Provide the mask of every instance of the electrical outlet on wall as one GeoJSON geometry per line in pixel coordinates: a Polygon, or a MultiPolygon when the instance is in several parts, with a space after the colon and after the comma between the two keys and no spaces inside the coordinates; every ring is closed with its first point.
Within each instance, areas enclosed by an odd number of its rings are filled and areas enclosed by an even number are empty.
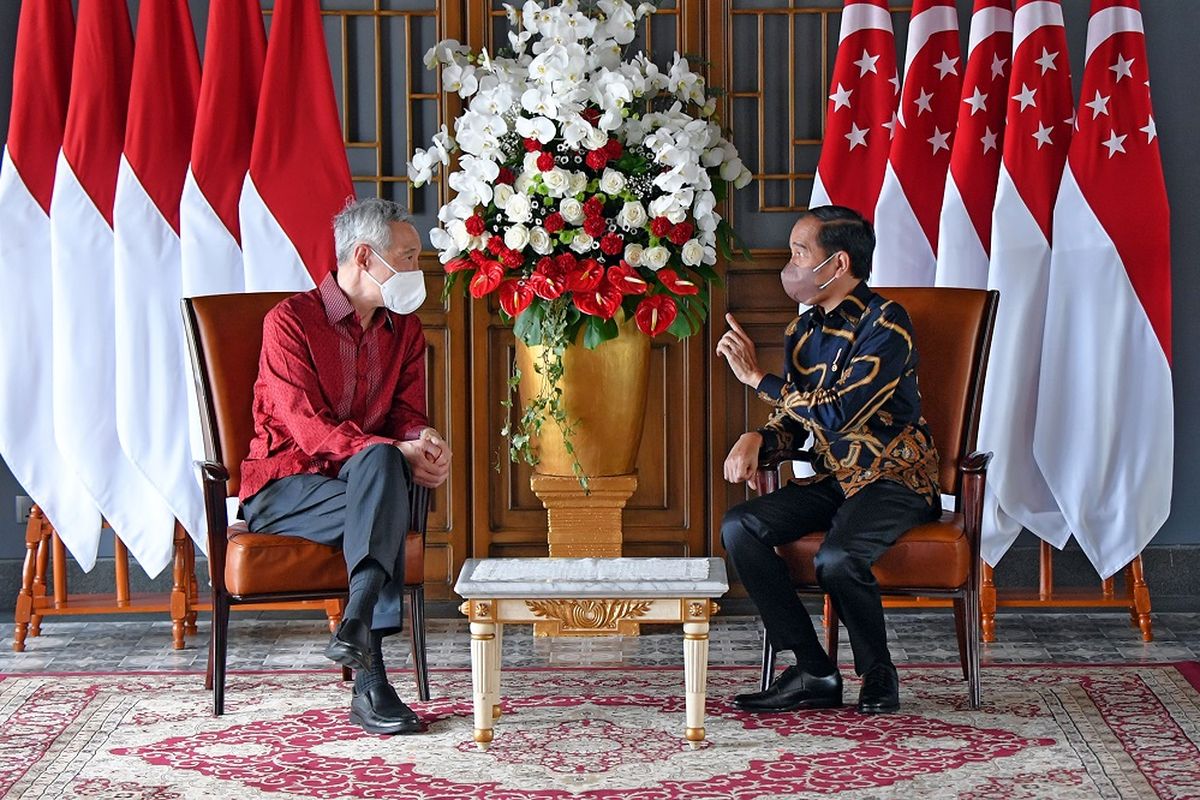
{"type": "Polygon", "coordinates": [[[15,496],[15,505],[16,519],[17,523],[22,524],[26,523],[30,517],[34,503],[31,497],[27,496],[15,496]]]}

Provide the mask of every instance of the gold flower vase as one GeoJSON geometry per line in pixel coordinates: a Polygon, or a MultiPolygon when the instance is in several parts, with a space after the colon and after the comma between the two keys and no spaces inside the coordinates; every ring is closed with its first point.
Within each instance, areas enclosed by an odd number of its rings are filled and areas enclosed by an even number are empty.
{"type": "MultiPolygon", "coordinates": [[[[590,487],[586,493],[575,476],[559,427],[549,419],[531,445],[539,460],[530,486],[547,509],[549,556],[554,557],[620,557],[622,542],[622,509],[637,487],[635,465],[643,428],[649,367],[650,339],[638,329],[631,318],[621,323],[619,335],[589,351],[583,344],[583,330],[563,355],[562,406],[574,426],[571,440],[590,487]]],[[[519,393],[522,405],[541,391],[544,380],[534,366],[540,364],[543,347],[517,343],[516,359],[521,375],[519,393]]]]}

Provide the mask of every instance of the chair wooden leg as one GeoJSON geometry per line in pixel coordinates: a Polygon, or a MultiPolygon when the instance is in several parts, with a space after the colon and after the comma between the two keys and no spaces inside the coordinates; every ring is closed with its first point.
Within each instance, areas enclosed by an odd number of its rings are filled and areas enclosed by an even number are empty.
{"type": "Polygon", "coordinates": [[[33,616],[34,602],[34,585],[37,574],[38,551],[44,547],[45,534],[42,523],[44,518],[40,509],[35,505],[28,520],[25,540],[26,550],[22,573],[22,585],[18,592],[16,603],[14,635],[12,647],[14,652],[24,652],[25,642],[33,616]]]}
{"type": "Polygon", "coordinates": [[[423,702],[429,701],[431,696],[428,671],[426,637],[426,627],[424,609],[424,594],[422,585],[416,585],[409,590],[409,616],[412,651],[417,684],[418,698],[423,702]]]}
{"type": "Polygon", "coordinates": [[[979,709],[981,702],[980,636],[980,593],[978,588],[973,585],[968,588],[965,598],[966,636],[967,678],[969,697],[969,705],[971,709],[979,709]]]}
{"type": "Polygon", "coordinates": [[[826,648],[830,660],[836,668],[838,662],[838,632],[839,620],[837,612],[833,605],[832,600],[829,596],[825,594],[824,605],[824,613],[826,648]]]}
{"type": "Polygon", "coordinates": [[[763,645],[761,666],[760,689],[764,691],[769,688],[774,675],[776,652],[765,630],[763,631],[763,645]]]}
{"type": "Polygon", "coordinates": [[[965,595],[961,597],[955,597],[953,602],[957,642],[964,680],[970,680],[967,647],[968,626],[966,618],[966,599],[965,595]]]}
{"type": "Polygon", "coordinates": [[[342,682],[350,682],[354,680],[354,676],[352,668],[346,666],[342,666],[341,670],[342,682]]]}
{"type": "Polygon", "coordinates": [[[1151,608],[1149,591],[1144,577],[1142,557],[1138,555],[1129,563],[1127,581],[1129,588],[1132,621],[1135,627],[1139,627],[1144,642],[1154,641],[1150,613],[1151,608]]]}
{"type": "Polygon", "coordinates": [[[228,598],[222,593],[213,593],[212,630],[210,644],[212,651],[214,716],[221,716],[224,711],[224,695],[226,671],[228,628],[230,607],[228,598]]]}
{"type": "Polygon", "coordinates": [[[213,663],[214,659],[214,648],[212,644],[212,635],[210,630],[210,640],[207,657],[206,671],[204,685],[206,691],[213,691],[214,673],[213,663]]]}
{"type": "Polygon", "coordinates": [[[173,649],[184,650],[187,619],[190,609],[188,598],[189,584],[187,578],[188,559],[186,549],[191,543],[183,526],[176,521],[174,532],[173,586],[170,595],[170,614],[172,621],[173,649]]]}
{"type": "Polygon", "coordinates": [[[981,606],[981,618],[980,623],[982,630],[982,641],[988,643],[995,642],[995,619],[997,604],[997,599],[994,581],[994,571],[992,567],[981,560],[980,564],[982,575],[981,606]]]}

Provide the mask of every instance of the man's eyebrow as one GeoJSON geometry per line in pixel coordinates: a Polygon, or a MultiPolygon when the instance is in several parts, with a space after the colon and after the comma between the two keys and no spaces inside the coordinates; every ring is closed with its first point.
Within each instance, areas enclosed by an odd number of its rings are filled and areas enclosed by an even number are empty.
{"type": "Polygon", "coordinates": [[[802,247],[807,249],[807,245],[801,241],[792,241],[791,244],[792,247],[802,247]]]}

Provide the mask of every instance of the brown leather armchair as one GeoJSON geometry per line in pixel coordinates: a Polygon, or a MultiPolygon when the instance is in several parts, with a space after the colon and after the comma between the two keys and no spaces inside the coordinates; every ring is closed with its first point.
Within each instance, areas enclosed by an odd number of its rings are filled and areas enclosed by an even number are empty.
{"type": "MultiPolygon", "coordinates": [[[[918,370],[923,412],[939,452],[941,492],[955,497],[954,512],[944,512],[940,520],[908,530],[872,568],[884,594],[953,599],[960,657],[972,709],[979,706],[980,533],[984,488],[990,453],[975,452],[984,379],[999,294],[995,291],[946,288],[881,288],[878,293],[903,305],[911,317],[920,358],[918,370]]],[[[813,561],[825,532],[814,532],[775,550],[784,558],[798,592],[820,594],[813,561]]],[[[757,479],[759,491],[774,491],[779,485],[778,467],[785,462],[809,459],[806,451],[776,451],[764,454],[757,479]]],[[[827,649],[832,660],[837,659],[838,617],[827,597],[824,610],[827,649]]],[[[774,671],[775,652],[764,634],[761,684],[767,689],[774,671]]]]}
{"type": "MultiPolygon", "coordinates": [[[[250,533],[244,521],[227,519],[226,498],[238,494],[241,462],[248,452],[253,433],[252,402],[262,342],[262,323],[267,312],[291,293],[245,293],[188,298],[181,302],[198,397],[207,459],[200,463],[204,485],[213,615],[206,686],[214,690],[214,715],[223,714],[229,615],[231,605],[336,599],[344,601],[348,591],[347,570],[341,549],[290,536],[286,532],[250,533]]],[[[410,494],[411,518],[405,546],[405,591],[419,699],[429,700],[423,592],[424,540],[428,507],[428,490],[414,484],[410,494]]],[[[343,678],[349,679],[349,669],[343,669],[343,678]]]]}

